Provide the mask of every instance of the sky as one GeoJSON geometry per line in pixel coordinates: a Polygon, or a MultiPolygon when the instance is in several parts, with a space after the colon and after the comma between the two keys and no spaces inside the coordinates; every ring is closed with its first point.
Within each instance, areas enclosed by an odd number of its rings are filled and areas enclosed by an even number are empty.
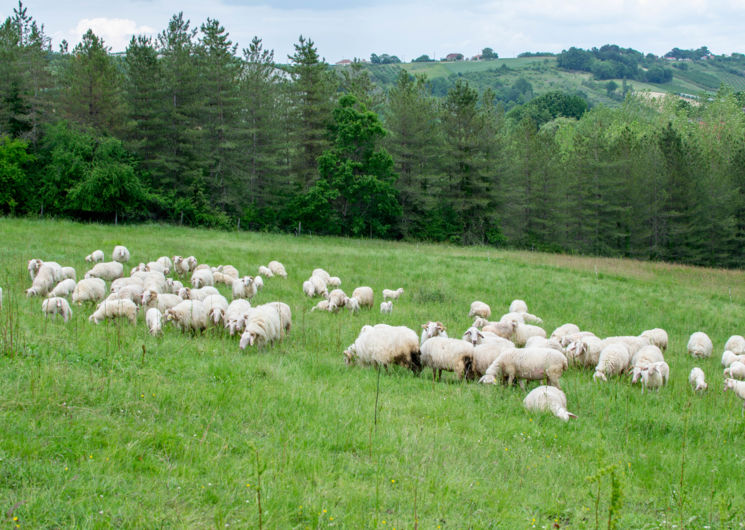
{"type": "MultiPolygon", "coordinates": [[[[661,56],[673,48],[692,49],[706,46],[715,54],[745,52],[742,28],[745,18],[745,0],[567,0],[499,0],[489,1],[455,0],[325,0],[315,1],[285,0],[273,1],[251,0],[140,0],[96,1],[26,0],[27,13],[43,25],[56,50],[64,38],[72,48],[90,27],[115,52],[124,51],[132,35],[146,34],[155,35],[163,30],[172,16],[181,10],[196,28],[208,18],[219,20],[240,48],[247,47],[254,35],[262,38],[265,49],[274,49],[276,62],[286,62],[300,34],[313,40],[320,55],[331,63],[344,59],[368,59],[372,53],[396,55],[405,62],[424,54],[437,59],[453,52],[471,56],[488,46],[505,59],[526,51],[559,52],[572,46],[584,48],[614,44],[661,56]]],[[[18,4],[14,1],[0,0],[0,16],[4,20],[18,4]]]]}

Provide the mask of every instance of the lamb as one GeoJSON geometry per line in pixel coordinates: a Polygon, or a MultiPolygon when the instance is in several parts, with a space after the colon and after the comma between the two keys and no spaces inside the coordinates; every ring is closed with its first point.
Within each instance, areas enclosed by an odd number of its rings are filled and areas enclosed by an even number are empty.
{"type": "Polygon", "coordinates": [[[659,361],[650,364],[641,371],[642,387],[642,394],[646,388],[651,388],[658,389],[663,386],[666,385],[669,377],[669,367],[667,363],[663,361],[659,361]]]}
{"type": "Polygon", "coordinates": [[[311,310],[311,312],[318,310],[321,311],[333,312],[337,309],[329,300],[323,299],[316,304],[311,310]]]}
{"type": "Polygon", "coordinates": [[[330,304],[334,306],[335,308],[339,308],[344,307],[345,303],[348,298],[344,291],[340,289],[334,289],[328,294],[327,298],[330,304]]]}
{"type": "Polygon", "coordinates": [[[702,369],[698,367],[694,367],[691,371],[689,375],[689,382],[694,388],[695,393],[700,390],[705,390],[709,387],[705,381],[705,375],[702,369]]]}
{"type": "Polygon", "coordinates": [[[54,287],[59,280],[56,277],[54,267],[44,263],[39,268],[33,280],[31,288],[26,290],[26,295],[29,297],[37,295],[42,296],[46,296],[54,287]]]}
{"type": "Polygon", "coordinates": [[[518,325],[513,335],[512,340],[516,346],[520,347],[524,346],[529,338],[536,336],[546,338],[546,333],[544,329],[530,324],[518,324],[518,325]]]}
{"type": "Polygon", "coordinates": [[[130,261],[130,253],[126,247],[120,245],[115,247],[112,253],[112,260],[116,262],[123,263],[130,261]]]}
{"type": "Polygon", "coordinates": [[[506,377],[508,386],[512,385],[513,381],[517,378],[521,387],[525,388],[525,380],[536,380],[547,379],[549,385],[560,387],[559,379],[568,365],[566,357],[561,353],[551,348],[512,348],[504,352],[493,362],[479,382],[495,384],[506,377]]]}
{"type": "Polygon", "coordinates": [[[422,330],[421,335],[420,344],[423,344],[428,339],[436,336],[447,337],[446,329],[441,322],[428,321],[428,322],[422,325],[422,330]]]}
{"type": "Polygon", "coordinates": [[[725,351],[730,351],[736,355],[740,355],[745,354],[745,337],[738,335],[732,335],[727,341],[724,347],[725,351]]]}
{"type": "Polygon", "coordinates": [[[558,388],[546,385],[541,385],[532,390],[523,400],[523,405],[527,410],[537,412],[550,412],[557,417],[565,422],[572,418],[577,418],[577,416],[567,410],[567,402],[565,393],[558,388]]]}
{"type": "Polygon", "coordinates": [[[204,304],[199,300],[186,300],[173,307],[165,311],[164,315],[167,322],[172,322],[179,327],[182,331],[190,330],[194,332],[206,330],[209,321],[208,312],[204,304]]]}
{"type": "Polygon", "coordinates": [[[269,262],[267,266],[274,275],[279,276],[283,278],[287,278],[287,273],[283,264],[274,260],[269,262]]]}
{"type": "Polygon", "coordinates": [[[72,267],[62,267],[61,270],[61,276],[60,280],[66,279],[70,279],[74,281],[76,281],[76,272],[74,268],[72,267]]]}
{"type": "Polygon", "coordinates": [[[273,278],[274,274],[268,267],[261,265],[263,266],[259,266],[258,270],[258,274],[264,276],[268,278],[273,278]]]}
{"type": "Polygon", "coordinates": [[[51,297],[46,299],[42,303],[42,310],[46,316],[51,315],[61,315],[66,324],[72,316],[72,311],[69,304],[65,298],[57,297],[51,297]]]}
{"type": "Polygon", "coordinates": [[[458,379],[473,379],[473,345],[469,342],[459,339],[450,338],[442,336],[436,336],[426,340],[420,347],[422,367],[431,367],[434,379],[439,381],[443,370],[454,372],[458,379]]]}
{"type": "MultiPolygon", "coordinates": [[[[263,289],[264,284],[263,279],[260,275],[256,275],[253,280],[255,285],[257,289],[257,291],[263,289]]],[[[232,285],[232,280],[231,282],[231,287],[232,285]]]]}
{"type": "Polygon", "coordinates": [[[75,280],[71,279],[65,279],[56,285],[48,295],[48,297],[65,297],[69,295],[74,291],[76,284],[75,280]]]}
{"type": "Polygon", "coordinates": [[[657,346],[662,352],[666,351],[668,344],[668,334],[664,329],[660,328],[653,328],[655,329],[646,330],[641,333],[640,336],[648,339],[651,344],[657,346]]]}
{"type": "Polygon", "coordinates": [[[102,279],[96,278],[91,278],[87,279],[84,279],[78,282],[75,287],[72,294],[72,302],[80,305],[84,302],[92,301],[93,302],[98,302],[104,299],[106,295],[106,284],[102,279]]]}
{"type": "Polygon", "coordinates": [[[355,297],[345,298],[345,307],[351,312],[349,313],[355,314],[359,312],[360,306],[359,299],[355,297]]]}
{"type": "Polygon", "coordinates": [[[393,302],[392,301],[389,301],[385,302],[381,302],[380,307],[380,312],[383,314],[391,314],[392,312],[393,306],[393,302]]]}
{"type": "Polygon", "coordinates": [[[388,299],[397,300],[404,291],[404,289],[403,288],[399,288],[395,290],[383,289],[382,293],[384,301],[388,299]]]}
{"type": "Polygon", "coordinates": [[[200,288],[206,286],[214,286],[214,277],[212,271],[208,269],[202,269],[200,270],[196,270],[192,275],[191,279],[191,283],[194,288],[200,288]]]}
{"type": "Polygon", "coordinates": [[[637,382],[642,375],[642,372],[652,364],[658,362],[663,362],[664,358],[661,349],[654,345],[648,345],[643,347],[637,352],[632,357],[630,365],[632,368],[632,384],[637,382]]]}
{"type": "Polygon", "coordinates": [[[232,295],[233,299],[241,298],[252,299],[257,293],[258,289],[252,277],[250,276],[243,276],[245,277],[233,280],[232,285],[232,295]]]}
{"type": "Polygon", "coordinates": [[[593,377],[595,381],[607,381],[607,377],[614,375],[620,375],[628,368],[631,358],[628,346],[623,342],[612,342],[604,347],[601,352],[595,370],[593,377]]]}
{"type": "Polygon", "coordinates": [[[745,379],[745,364],[739,361],[735,361],[728,367],[723,370],[724,376],[726,378],[730,378],[742,380],[745,379]]]}
{"type": "Polygon", "coordinates": [[[372,288],[367,286],[361,286],[353,289],[352,297],[357,298],[359,302],[360,307],[368,307],[372,308],[374,303],[374,293],[372,288]]]}
{"type": "Polygon", "coordinates": [[[722,366],[725,368],[729,367],[733,362],[738,361],[745,363],[745,354],[737,355],[730,351],[725,351],[722,356],[722,366]]]}
{"type": "Polygon", "coordinates": [[[473,370],[475,378],[480,378],[485,375],[488,369],[501,354],[510,349],[514,348],[514,343],[502,338],[497,339],[499,340],[487,341],[474,346],[473,355],[473,370]]]}
{"type": "Polygon", "coordinates": [[[122,263],[115,261],[107,262],[98,263],[90,270],[85,274],[84,278],[100,278],[107,281],[111,281],[121,277],[123,273],[123,267],[122,263]]]}
{"type": "Polygon", "coordinates": [[[528,307],[526,303],[522,300],[517,299],[512,301],[509,307],[509,312],[513,312],[528,313],[528,307]]]}
{"type": "Polygon", "coordinates": [[[401,365],[417,373],[421,370],[420,351],[420,346],[414,331],[404,326],[392,326],[385,324],[378,324],[374,326],[364,326],[354,343],[347,348],[343,354],[347,365],[357,362],[362,365],[381,365],[387,370],[388,365],[393,364],[401,365]]]}
{"type": "Polygon", "coordinates": [[[745,410],[745,381],[740,381],[730,378],[726,378],[724,382],[724,390],[725,392],[730,389],[734,392],[736,396],[743,400],[743,407],[745,410]]]}
{"type": "Polygon", "coordinates": [[[488,319],[491,314],[491,310],[489,306],[485,303],[480,301],[475,301],[471,304],[468,316],[471,318],[480,317],[488,319]]]}
{"type": "Polygon", "coordinates": [[[129,320],[131,324],[136,325],[138,307],[131,300],[125,299],[116,299],[114,300],[105,300],[100,303],[94,313],[89,317],[89,321],[97,324],[106,319],[121,317],[125,317],[129,320]]]}
{"type": "Polygon", "coordinates": [[[341,283],[342,283],[340,278],[335,276],[331,276],[328,281],[326,285],[336,288],[340,287],[341,283]]]}
{"type": "Polygon", "coordinates": [[[268,343],[271,344],[281,339],[281,326],[279,314],[275,306],[269,304],[265,304],[252,308],[244,317],[244,330],[239,343],[240,348],[244,349],[248,346],[256,346],[261,347],[268,343]]]}
{"type": "Polygon", "coordinates": [[[85,257],[85,261],[91,263],[103,262],[104,260],[104,254],[102,250],[98,249],[97,249],[87,256],[85,257]]]}
{"type": "Polygon", "coordinates": [[[149,333],[154,336],[162,334],[162,314],[160,310],[156,307],[152,307],[147,310],[145,318],[146,323],[148,327],[149,333]]]}
{"type": "Polygon", "coordinates": [[[228,306],[223,317],[225,327],[229,329],[230,336],[232,336],[238,331],[242,331],[244,322],[243,317],[251,308],[251,303],[244,299],[234,299],[228,306]]]}
{"type": "Polygon", "coordinates": [[[593,335],[581,338],[570,343],[566,348],[566,352],[568,359],[574,363],[584,367],[593,367],[597,365],[599,360],[600,354],[603,349],[603,341],[597,337],[593,335]]]}
{"type": "Polygon", "coordinates": [[[196,300],[201,301],[205,298],[210,295],[219,294],[219,291],[215,287],[207,286],[199,289],[185,288],[181,289],[178,294],[182,299],[187,300],[196,300]]]}
{"type": "Polygon", "coordinates": [[[711,356],[713,348],[712,340],[703,332],[695,332],[690,336],[687,347],[688,352],[691,356],[699,358],[707,358],[711,356]]]}

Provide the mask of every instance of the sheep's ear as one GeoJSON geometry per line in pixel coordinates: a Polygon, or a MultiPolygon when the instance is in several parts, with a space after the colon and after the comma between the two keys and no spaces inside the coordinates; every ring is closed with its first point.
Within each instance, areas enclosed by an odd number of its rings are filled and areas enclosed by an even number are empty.
{"type": "Polygon", "coordinates": [[[577,419],[578,417],[574,414],[570,412],[568,412],[568,417],[572,419],[577,419]]]}
{"type": "Polygon", "coordinates": [[[422,324],[421,327],[422,329],[426,329],[428,326],[428,324],[426,323],[424,324],[422,324]]]}
{"type": "Polygon", "coordinates": [[[484,338],[484,336],[482,332],[480,331],[478,331],[477,334],[479,337],[484,338]]]}

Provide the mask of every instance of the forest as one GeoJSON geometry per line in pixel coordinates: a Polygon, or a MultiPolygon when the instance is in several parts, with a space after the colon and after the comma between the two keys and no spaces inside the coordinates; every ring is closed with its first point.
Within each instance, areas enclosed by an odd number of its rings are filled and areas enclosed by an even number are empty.
{"type": "MultiPolygon", "coordinates": [[[[156,37],[134,37],[123,55],[112,54],[102,39],[89,30],[72,50],[65,42],[54,52],[42,25],[20,4],[0,27],[0,215],[49,216],[110,223],[150,221],[221,228],[447,242],[667,261],[722,267],[740,267],[745,252],[745,94],[723,84],[711,97],[687,100],[672,96],[656,99],[629,91],[618,108],[590,104],[579,94],[554,90],[541,94],[519,91],[508,108],[492,89],[479,90],[459,79],[440,97],[428,78],[401,70],[390,87],[378,86],[364,63],[333,69],[321,58],[312,39],[300,36],[290,57],[277,59],[258,37],[240,51],[220,22],[209,18],[197,27],[178,13],[156,37]]],[[[618,47],[587,51],[572,48],[557,59],[581,61],[601,80],[612,75],[605,71],[626,64],[629,78],[670,74],[661,65],[644,69],[645,59],[618,47]]],[[[705,60],[699,52],[674,49],[685,60],[705,60]]]]}

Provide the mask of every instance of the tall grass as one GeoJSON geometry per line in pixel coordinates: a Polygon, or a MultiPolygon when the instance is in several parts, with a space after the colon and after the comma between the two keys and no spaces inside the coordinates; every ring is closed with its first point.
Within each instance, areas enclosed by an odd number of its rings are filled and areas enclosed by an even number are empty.
{"type": "Polygon", "coordinates": [[[0,511],[8,524],[24,527],[236,527],[263,528],[489,528],[594,527],[596,519],[623,528],[657,527],[730,528],[745,520],[741,444],[745,423],[738,398],[722,391],[719,355],[728,335],[745,332],[742,273],[636,262],[418,244],[198,230],[154,225],[117,227],[50,221],[0,219],[0,281],[5,297],[0,322],[0,511]],[[522,409],[523,390],[456,382],[451,376],[434,385],[427,372],[418,378],[398,367],[378,376],[377,370],[345,367],[340,351],[354,340],[362,324],[383,322],[415,328],[428,319],[444,321],[452,337],[467,329],[469,302],[480,298],[499,315],[515,297],[527,300],[530,310],[544,318],[547,331],[569,321],[602,335],[637,333],[657,325],[669,331],[671,378],[667,388],[643,395],[625,379],[594,385],[590,373],[572,369],[562,377],[562,386],[577,420],[566,425],[552,416],[529,414],[522,409]],[[27,259],[37,257],[75,266],[81,278],[86,268],[82,257],[99,247],[109,254],[119,242],[128,246],[134,264],[166,254],[194,254],[202,263],[235,265],[244,274],[275,258],[285,263],[290,278],[270,278],[255,301],[283,300],[293,308],[293,328],[287,340],[270,349],[239,351],[236,339],[212,330],[193,337],[168,327],[159,339],[148,335],[141,316],[137,328],[118,321],[95,326],[86,320],[93,307],[75,308],[72,322],[42,318],[39,298],[25,299],[27,259]],[[405,287],[392,315],[309,312],[314,302],[302,295],[301,282],[319,265],[340,278],[347,293],[360,284],[376,289],[405,287]],[[686,338],[695,330],[705,330],[715,342],[715,358],[696,363],[685,354],[686,338]],[[705,370],[711,389],[701,397],[691,392],[686,377],[695,363],[705,370]],[[612,467],[613,473],[593,483],[589,479],[612,467]]]}

